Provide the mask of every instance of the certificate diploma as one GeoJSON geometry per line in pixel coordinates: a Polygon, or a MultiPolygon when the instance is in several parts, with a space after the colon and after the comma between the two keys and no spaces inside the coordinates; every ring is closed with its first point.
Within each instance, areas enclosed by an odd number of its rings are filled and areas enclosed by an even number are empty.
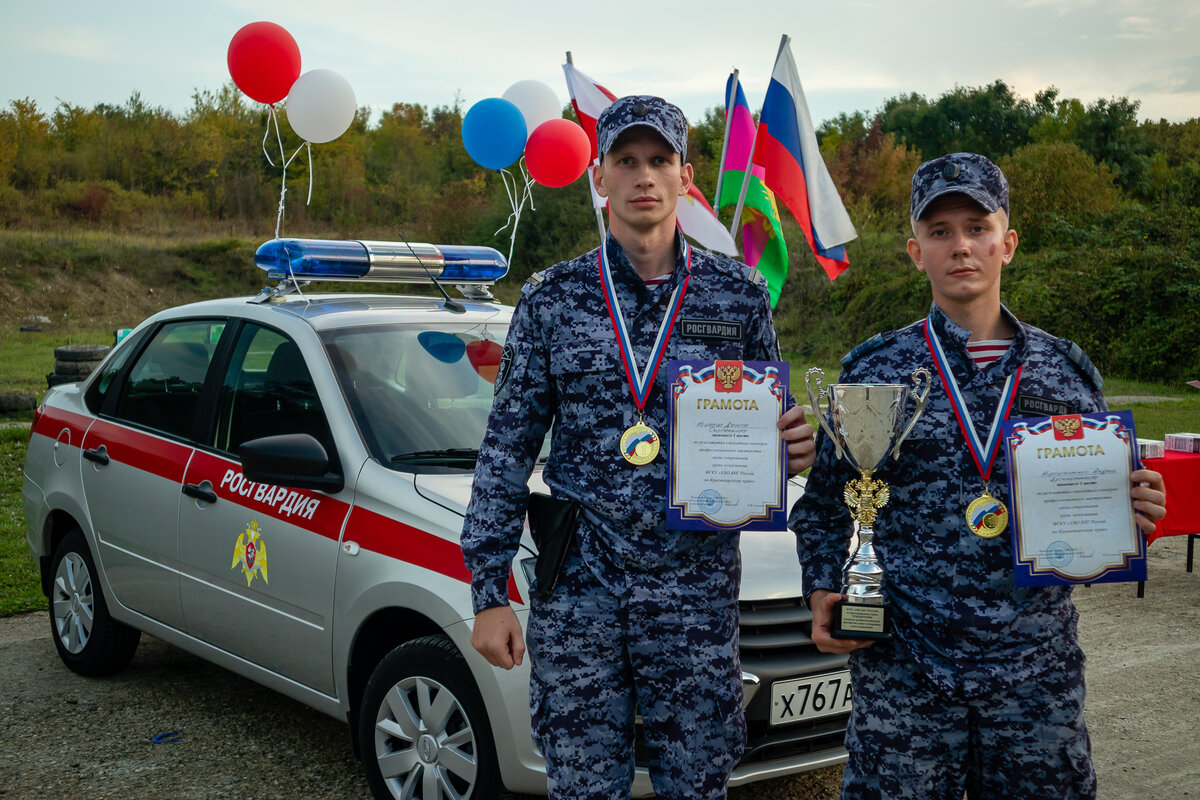
{"type": "Polygon", "coordinates": [[[789,364],[784,362],[750,361],[674,361],[669,361],[670,415],[668,464],[667,524],[670,529],[701,530],[784,530],[786,526],[786,446],[777,427],[788,394],[789,364]]]}
{"type": "Polygon", "coordinates": [[[1016,586],[1029,586],[1146,580],[1145,540],[1134,521],[1130,495],[1130,474],[1136,462],[1136,438],[1131,411],[1008,420],[1003,424],[1013,513],[1013,549],[1016,586]]]}

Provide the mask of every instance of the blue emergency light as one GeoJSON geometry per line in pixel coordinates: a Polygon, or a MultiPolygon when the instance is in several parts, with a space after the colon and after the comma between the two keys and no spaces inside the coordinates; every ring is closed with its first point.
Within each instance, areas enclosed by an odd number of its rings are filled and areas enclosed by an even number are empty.
{"type": "Polygon", "coordinates": [[[297,281],[360,281],[414,283],[493,284],[507,273],[508,265],[503,255],[491,247],[353,240],[337,241],[313,239],[273,239],[262,244],[255,253],[255,263],[273,279],[293,279],[297,281]]]}

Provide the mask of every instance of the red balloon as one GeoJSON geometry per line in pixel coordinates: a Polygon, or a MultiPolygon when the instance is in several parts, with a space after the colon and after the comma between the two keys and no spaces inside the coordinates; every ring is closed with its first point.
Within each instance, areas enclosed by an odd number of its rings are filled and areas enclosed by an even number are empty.
{"type": "Polygon", "coordinates": [[[576,122],[563,118],[546,121],[538,126],[528,138],[525,151],[526,164],[530,177],[540,184],[550,187],[560,187],[572,183],[583,173],[590,161],[591,145],[585,132],[576,122]]]}
{"type": "Polygon", "coordinates": [[[227,53],[228,68],[235,84],[251,99],[268,104],[273,104],[285,98],[301,72],[301,59],[298,46],[293,37],[282,27],[272,22],[261,21],[245,25],[232,37],[227,53]]]}

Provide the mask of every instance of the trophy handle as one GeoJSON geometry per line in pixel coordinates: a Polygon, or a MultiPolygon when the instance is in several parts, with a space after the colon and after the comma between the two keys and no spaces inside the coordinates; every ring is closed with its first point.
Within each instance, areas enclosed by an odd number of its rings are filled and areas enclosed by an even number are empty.
{"type": "Polygon", "coordinates": [[[931,374],[925,367],[918,367],[912,373],[913,388],[909,389],[909,394],[915,402],[914,409],[910,419],[894,445],[892,453],[894,459],[898,459],[900,446],[915,425],[921,415],[926,404],[931,386],[931,374]]]}
{"type": "Polygon", "coordinates": [[[821,408],[819,399],[824,393],[823,379],[824,371],[816,366],[806,371],[804,380],[811,406],[820,426],[830,438],[834,445],[836,454],[839,459],[844,457],[842,446],[827,421],[826,414],[821,408]],[[816,386],[815,393],[813,386],[814,378],[816,386]]]}

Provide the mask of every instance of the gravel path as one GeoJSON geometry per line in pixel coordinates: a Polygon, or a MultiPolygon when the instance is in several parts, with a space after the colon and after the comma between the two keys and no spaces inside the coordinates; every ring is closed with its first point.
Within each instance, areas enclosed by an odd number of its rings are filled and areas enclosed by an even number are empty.
{"type": "MultiPolygon", "coordinates": [[[[346,725],[147,636],[128,670],[106,679],[81,679],[60,664],[50,638],[47,614],[41,612],[0,619],[0,734],[6,757],[0,760],[0,799],[55,800],[66,797],[113,798],[245,798],[249,800],[367,798],[368,790],[350,746],[346,725]],[[154,743],[155,736],[174,731],[178,742],[154,743]]],[[[1185,537],[1158,540],[1150,549],[1150,579],[1144,600],[1136,598],[1133,584],[1105,584],[1077,590],[1082,640],[1088,655],[1088,714],[1103,800],[1200,798],[1200,739],[1193,730],[1200,715],[1200,572],[1185,573],[1185,537]]],[[[837,797],[840,767],[731,790],[731,800],[825,800],[837,797]]]]}

